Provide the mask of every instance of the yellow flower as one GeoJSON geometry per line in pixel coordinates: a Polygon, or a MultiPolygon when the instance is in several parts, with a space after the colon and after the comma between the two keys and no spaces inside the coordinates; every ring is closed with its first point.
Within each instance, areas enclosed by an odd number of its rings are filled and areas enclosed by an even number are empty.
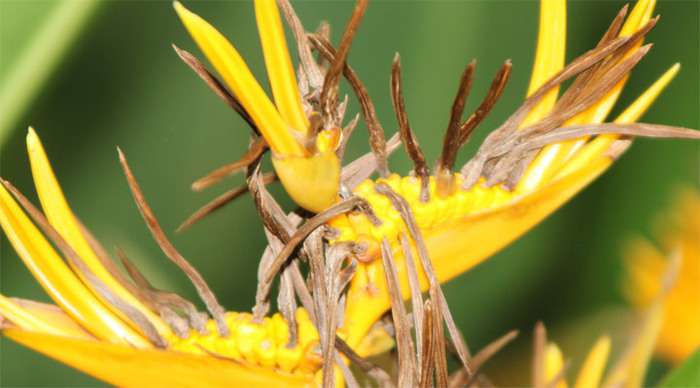
{"type": "Polygon", "coordinates": [[[681,261],[679,274],[675,283],[670,289],[666,306],[665,317],[656,348],[659,357],[673,363],[681,362],[700,346],[700,326],[697,321],[700,316],[700,240],[700,193],[690,189],[677,196],[673,209],[661,219],[657,226],[659,247],[646,240],[639,238],[630,242],[626,250],[625,259],[627,274],[624,285],[625,294],[630,302],[638,309],[646,308],[662,286],[663,271],[669,255],[677,255],[681,261]]]}
{"type": "Polygon", "coordinates": [[[255,0],[255,7],[257,22],[266,65],[275,103],[270,100],[249,69],[246,63],[234,47],[220,32],[176,1],[174,7],[190,34],[230,88],[272,151],[272,160],[277,174],[289,195],[301,206],[312,211],[322,211],[337,201],[340,175],[340,163],[336,153],[340,133],[339,122],[323,122],[324,128],[312,128],[309,118],[318,118],[320,113],[310,108],[305,110],[297,83],[275,0],[255,0]]]}
{"type": "MultiPolygon", "coordinates": [[[[612,123],[602,124],[613,106],[631,69],[650,49],[640,41],[653,26],[653,0],[640,0],[627,17],[626,9],[618,15],[598,47],[564,67],[565,1],[543,0],[537,53],[528,96],[521,108],[487,138],[475,156],[458,174],[452,171],[457,152],[498,99],[509,76],[511,65],[508,60],[497,74],[490,91],[478,109],[462,123],[464,103],[475,67],[471,63],[463,73],[441,156],[432,176],[410,128],[402,97],[400,60],[397,54],[392,73],[392,97],[400,127],[400,136],[416,166],[413,176],[389,175],[385,157],[398,142],[386,143],[371,102],[353,70],[345,62],[352,36],[366,8],[366,1],[359,0],[337,51],[320,34],[308,38],[291,11],[286,9],[300,49],[306,79],[296,80],[275,0],[255,0],[255,11],[274,103],[267,96],[234,47],[216,29],[177,2],[174,8],[196,42],[230,89],[230,93],[190,55],[178,49],[178,54],[251,123],[255,132],[248,160],[259,159],[268,144],[277,176],[297,204],[318,214],[283,239],[266,223],[269,232],[287,244],[270,263],[262,262],[257,302],[266,305],[271,284],[295,249],[315,229],[325,224],[327,245],[309,242],[323,252],[309,259],[314,307],[325,315],[316,323],[320,336],[303,308],[292,314],[258,320],[259,308],[254,315],[225,312],[196,270],[177,252],[158,225],[121,153],[120,157],[139,209],[164,253],[190,277],[213,319],[207,321],[183,299],[152,288],[125,259],[124,263],[134,282],[121,279],[97,244],[71,212],[54,177],[38,138],[30,129],[28,145],[35,183],[47,219],[12,187],[0,188],[0,223],[17,252],[61,310],[5,297],[0,298],[0,311],[8,337],[106,381],[120,385],[188,386],[245,384],[254,385],[308,385],[318,382],[321,359],[317,348],[323,347],[325,372],[338,360],[329,344],[336,334],[362,356],[388,347],[383,335],[368,331],[391,306],[388,277],[400,285],[393,295],[394,317],[400,321],[398,291],[404,298],[430,288],[432,334],[423,338],[442,342],[443,318],[453,340],[456,336],[439,285],[476,265],[536,225],[603,172],[629,145],[631,136],[699,138],[695,132],[684,129],[633,123],[643,114],[680,68],[675,64],[612,123]],[[340,171],[345,131],[340,128],[346,105],[337,101],[337,86],[342,72],[357,94],[369,129],[373,153],[340,171]],[[310,43],[331,65],[322,71],[311,58],[310,43]],[[557,100],[559,84],[577,75],[572,86],[557,100]],[[61,251],[69,268],[33,223],[37,224],[61,251]],[[383,176],[376,181],[359,179],[368,177],[375,169],[383,176]],[[385,267],[395,266],[396,274],[385,275],[385,267]],[[342,325],[335,331],[337,315],[343,315],[342,325]],[[35,223],[28,218],[12,196],[19,201],[35,223]],[[295,342],[290,328],[299,328],[295,342]],[[344,302],[344,315],[335,313],[344,302]]],[[[443,346],[435,346],[437,375],[445,368],[443,346]]],[[[557,370],[557,351],[552,349],[550,370],[557,370]]]]}
{"type": "MultiPolygon", "coordinates": [[[[350,287],[347,300],[348,342],[354,344],[361,340],[372,325],[390,306],[381,260],[377,260],[381,240],[386,238],[391,245],[404,295],[409,296],[404,255],[400,242],[401,236],[409,237],[413,258],[420,257],[420,244],[415,238],[422,239],[426,254],[431,259],[437,281],[445,282],[475,266],[525,233],[571,198],[611,166],[615,159],[629,147],[631,139],[628,135],[646,135],[641,132],[627,132],[674,77],[680,68],[676,63],[609,124],[604,123],[627,80],[627,72],[614,68],[613,63],[628,70],[647,52],[649,46],[642,46],[642,37],[656,22],[652,17],[655,0],[640,0],[628,14],[626,6],[615,18],[609,30],[596,48],[564,67],[566,17],[565,0],[543,0],[541,4],[539,36],[528,98],[522,108],[488,137],[477,153],[460,173],[438,173],[428,177],[425,192],[418,176],[401,177],[394,175],[374,181],[365,181],[353,191],[356,195],[367,200],[383,224],[375,226],[364,214],[354,213],[334,219],[330,224],[340,231],[338,239],[362,242],[369,246],[350,287]],[[501,144],[508,144],[508,135],[516,137],[527,131],[565,131],[569,128],[604,128],[608,130],[590,132],[593,136],[575,131],[559,138],[554,135],[530,152],[517,152],[518,146],[499,148],[501,144]],[[602,50],[616,42],[619,46],[615,54],[600,55],[604,60],[586,68],[558,100],[558,81],[602,50]],[[406,200],[420,235],[416,237],[394,204],[375,188],[384,184],[406,200]],[[616,72],[618,76],[594,93],[592,84],[616,72]],[[587,98],[587,104],[568,109],[587,98]],[[441,187],[453,187],[443,194],[441,187]],[[517,122],[519,131],[511,128],[517,122]],[[439,181],[449,180],[447,185],[439,181]]],[[[492,91],[498,96],[503,70],[496,77],[492,91]]],[[[686,130],[680,137],[698,138],[698,132],[686,130]]],[[[420,275],[421,290],[428,289],[427,277],[420,275]]],[[[462,126],[466,127],[479,113],[478,109],[462,126]]],[[[471,76],[467,67],[463,81],[471,76]]]]}
{"type": "MultiPolygon", "coordinates": [[[[673,298],[671,288],[678,275],[679,264],[678,260],[672,260],[658,268],[659,285],[650,296],[649,302],[639,314],[640,318],[636,327],[629,331],[634,333],[614,364],[607,369],[607,365],[611,350],[611,339],[607,336],[601,336],[595,343],[581,365],[576,376],[574,388],[605,387],[639,388],[643,386],[654,348],[663,342],[661,335],[663,322],[669,318],[667,314],[673,298]]],[[[556,343],[547,341],[544,326],[539,323],[535,330],[533,368],[533,387],[554,386],[558,388],[567,388],[567,366],[562,352],[556,343]]]]}
{"type": "MultiPolygon", "coordinates": [[[[225,386],[238,383],[248,386],[309,386],[313,381],[315,372],[320,368],[320,357],[316,354],[319,336],[304,309],[298,309],[296,315],[297,333],[295,343],[291,343],[287,322],[278,314],[256,323],[249,313],[223,312],[214,300],[205,300],[216,320],[209,320],[189,302],[173,294],[153,289],[131,264],[125,261],[133,282],[122,276],[101,247],[73,214],[64,197],[36,133],[30,127],[27,143],[35,185],[44,210],[45,217],[6,181],[0,188],[0,224],[15,250],[57,306],[0,296],[0,321],[4,335],[20,343],[107,382],[120,386],[165,386],[170,387],[225,386]],[[13,194],[64,256],[58,254],[15,200],[13,194]]],[[[205,283],[193,280],[201,294],[211,293],[205,283]]],[[[159,228],[152,214],[148,224],[159,228]]]]}

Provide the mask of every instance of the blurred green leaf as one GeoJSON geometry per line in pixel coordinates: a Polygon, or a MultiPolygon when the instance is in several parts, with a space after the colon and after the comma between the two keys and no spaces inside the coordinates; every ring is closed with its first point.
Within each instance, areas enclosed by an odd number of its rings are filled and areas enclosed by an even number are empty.
{"type": "Polygon", "coordinates": [[[700,387],[700,350],[698,350],[685,360],[685,362],[674,369],[663,379],[659,386],[662,387],[700,387]]]}
{"type": "Polygon", "coordinates": [[[64,0],[60,2],[33,2],[23,5],[11,1],[3,5],[3,11],[10,14],[4,14],[2,34],[12,38],[10,42],[3,41],[3,56],[2,83],[0,90],[0,146],[4,143],[6,136],[14,129],[16,122],[32,102],[43,84],[47,81],[57,65],[65,55],[101,1],[95,0],[64,0]],[[12,44],[24,44],[24,48],[13,53],[12,44]],[[31,36],[27,43],[22,42],[29,36],[31,36]],[[17,12],[18,6],[22,7],[22,12],[17,12]]]}

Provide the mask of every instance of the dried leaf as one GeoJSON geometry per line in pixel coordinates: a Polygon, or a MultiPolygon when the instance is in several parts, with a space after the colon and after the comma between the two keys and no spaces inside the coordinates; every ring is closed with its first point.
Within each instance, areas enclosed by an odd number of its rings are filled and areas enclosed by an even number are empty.
{"type": "Polygon", "coordinates": [[[192,190],[199,192],[217,183],[218,183],[226,177],[243,170],[249,165],[255,162],[269,148],[263,137],[257,137],[252,142],[249,148],[243,156],[238,160],[220,167],[212,171],[205,176],[199,179],[192,184],[192,190]]]}
{"type": "Polygon", "coordinates": [[[118,148],[119,157],[130,188],[136,204],[149,229],[155,240],[167,257],[177,265],[186,275],[194,285],[200,297],[216,322],[218,330],[220,335],[226,337],[230,332],[225,320],[225,311],[201,275],[177,250],[168,239],[160,226],[151,209],[147,203],[138,183],[135,178],[130,168],[122,151],[118,148]]]}
{"type": "Polygon", "coordinates": [[[408,154],[414,164],[414,170],[416,174],[421,180],[421,201],[426,202],[429,200],[429,171],[423,154],[410,127],[403,96],[401,76],[401,69],[400,56],[396,52],[392,66],[391,87],[391,92],[392,102],[399,126],[399,132],[408,154]]]}

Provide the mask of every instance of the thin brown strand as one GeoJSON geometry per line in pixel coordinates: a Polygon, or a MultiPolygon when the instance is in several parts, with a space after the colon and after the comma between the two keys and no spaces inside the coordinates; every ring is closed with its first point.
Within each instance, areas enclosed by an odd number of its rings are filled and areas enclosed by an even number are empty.
{"type": "Polygon", "coordinates": [[[434,333],[433,326],[433,308],[431,300],[426,300],[423,309],[423,330],[422,337],[423,341],[422,348],[422,353],[421,357],[422,361],[420,370],[421,370],[419,387],[423,388],[432,387],[435,364],[435,360],[433,357],[434,349],[437,345],[433,333],[434,333]]]}
{"type": "Polygon", "coordinates": [[[408,237],[403,232],[399,238],[401,245],[408,276],[408,281],[411,293],[412,313],[414,321],[414,329],[416,338],[418,374],[421,375],[422,373],[421,369],[423,352],[422,348],[423,344],[423,320],[424,312],[422,295],[416,267],[408,241],[408,237]]]}
{"type": "Polygon", "coordinates": [[[357,354],[346,342],[339,337],[336,337],[335,344],[337,350],[348,358],[352,363],[358,367],[365,373],[372,378],[373,378],[379,387],[390,388],[395,385],[391,382],[391,376],[382,368],[357,354]]]}
{"type": "Polygon", "coordinates": [[[311,218],[298,229],[291,237],[283,249],[271,264],[266,277],[264,278],[266,282],[271,282],[297,247],[310,233],[336,216],[343,214],[357,207],[363,200],[358,197],[352,197],[348,199],[330,207],[326,210],[318,214],[311,218]]]}
{"type": "Polygon", "coordinates": [[[287,346],[291,348],[297,345],[298,339],[297,321],[296,318],[297,305],[291,267],[287,265],[283,270],[280,278],[279,287],[277,298],[277,302],[278,310],[287,323],[289,334],[289,340],[287,346]]]}
{"type": "MultiPolygon", "coordinates": [[[[176,233],[179,233],[187,229],[199,221],[225,206],[249,191],[249,187],[246,185],[242,185],[228,191],[217,197],[200,208],[189,217],[176,229],[176,233]]],[[[279,179],[273,171],[262,175],[262,184],[267,185],[279,179]]]]}
{"type": "Polygon", "coordinates": [[[289,237],[289,232],[283,222],[284,214],[280,206],[269,193],[266,189],[260,170],[260,159],[254,163],[248,166],[246,174],[247,184],[259,215],[264,226],[274,235],[285,243],[289,237]]]}
{"type": "MultiPolygon", "coordinates": [[[[345,379],[345,384],[347,384],[348,388],[361,388],[357,380],[350,369],[350,368],[343,358],[341,357],[339,352],[334,349],[333,351],[333,355],[336,363],[340,369],[342,374],[345,379]]],[[[335,382],[330,382],[333,383],[329,386],[333,387],[335,382]]]]}
{"type": "Polygon", "coordinates": [[[632,123],[628,124],[608,123],[597,124],[575,125],[556,129],[548,133],[537,136],[530,139],[518,146],[518,147],[526,150],[539,149],[546,145],[587,136],[606,134],[616,134],[628,136],[654,138],[677,139],[700,139],[700,131],[687,128],[645,123],[632,123]]]}
{"type": "Polygon", "coordinates": [[[547,342],[546,331],[543,323],[538,321],[535,326],[533,342],[534,351],[533,353],[532,376],[533,380],[532,383],[534,388],[545,388],[545,382],[544,368],[545,362],[545,350],[547,342]]]}
{"type": "Polygon", "coordinates": [[[410,126],[403,96],[400,55],[396,53],[392,64],[391,87],[391,94],[392,102],[399,126],[399,132],[408,154],[414,164],[414,170],[416,174],[421,180],[421,201],[426,202],[429,200],[429,172],[424,155],[420,147],[410,126]]]}
{"type": "MultiPolygon", "coordinates": [[[[466,100],[472,87],[473,76],[476,66],[476,61],[472,60],[466,67],[462,73],[457,93],[452,105],[450,119],[446,133],[444,137],[442,151],[438,163],[439,169],[444,170],[451,170],[454,165],[459,147],[461,118],[464,111],[466,100]]],[[[448,177],[452,177],[449,173],[448,177]]]]}
{"type": "MultiPolygon", "coordinates": [[[[378,160],[375,152],[369,152],[352,161],[342,168],[341,173],[341,181],[348,190],[352,190],[362,182],[370,177],[372,173],[378,169],[378,160]]],[[[387,141],[387,155],[390,155],[397,150],[401,143],[400,136],[397,132],[387,141]]]]}
{"type": "MultiPolygon", "coordinates": [[[[446,388],[448,385],[449,376],[446,355],[444,329],[442,324],[443,316],[443,310],[438,301],[438,303],[432,311],[434,324],[433,327],[434,338],[436,342],[433,355],[435,362],[435,378],[436,386],[442,388],[446,388]]],[[[437,300],[439,291],[439,289],[433,287],[430,291],[431,300],[437,300]]]]}
{"type": "Polygon", "coordinates": [[[250,116],[240,103],[212,73],[208,71],[204,65],[194,56],[190,53],[177,47],[176,45],[172,44],[173,48],[182,61],[192,69],[207,85],[218,97],[239,114],[256,133],[260,132],[250,116]]]}
{"type": "MultiPolygon", "coordinates": [[[[611,57],[593,66],[589,69],[581,73],[571,84],[564,95],[560,99],[560,101],[564,101],[572,95],[572,93],[579,93],[587,85],[606,62],[611,62],[611,57]]],[[[596,47],[600,48],[614,39],[617,38],[621,27],[624,21],[628,9],[628,5],[625,5],[618,13],[596,47]]]]}
{"type": "Polygon", "coordinates": [[[518,330],[513,330],[490,343],[477,353],[472,360],[471,365],[473,369],[473,373],[471,377],[469,377],[467,371],[461,369],[454,374],[450,379],[450,388],[465,387],[469,387],[476,383],[482,369],[486,362],[492,359],[493,356],[499,352],[516,338],[518,334],[518,330]]]}
{"type": "Polygon", "coordinates": [[[504,142],[518,127],[528,114],[546,94],[549,90],[567,80],[589,69],[605,59],[609,56],[624,53],[654,27],[658,18],[651,20],[642,28],[630,36],[617,38],[601,46],[590,50],[577,58],[541,86],[497,129],[488,135],[476,155],[463,167],[461,172],[464,177],[463,189],[469,189],[477,182],[483,171],[485,165],[492,156],[492,149],[501,147],[504,142]]]}
{"type": "Polygon", "coordinates": [[[337,54],[331,62],[331,66],[325,76],[320,100],[321,104],[321,110],[327,119],[326,123],[335,121],[335,115],[333,111],[338,101],[338,91],[340,76],[345,66],[346,61],[351,45],[353,39],[366,10],[368,5],[368,0],[357,0],[354,10],[343,34],[337,52],[337,54]]]}
{"type": "Polygon", "coordinates": [[[219,334],[224,337],[229,336],[229,329],[225,320],[225,311],[201,275],[177,250],[172,244],[164,233],[151,209],[147,203],[138,183],[133,174],[121,149],[117,148],[119,155],[120,161],[136,204],[150,231],[154,239],[166,256],[182,270],[194,285],[200,297],[216,322],[219,334]]]}
{"type": "Polygon", "coordinates": [[[134,324],[146,337],[151,343],[160,348],[166,348],[168,344],[148,318],[144,314],[117,295],[87,266],[83,260],[50,223],[42,213],[18,190],[10,182],[0,179],[3,184],[13,195],[31,218],[63,254],[66,258],[88,283],[90,289],[112,306],[119,311],[128,319],[127,323],[134,324]]]}
{"type": "Polygon", "coordinates": [[[89,229],[76,217],[81,233],[85,238],[88,244],[95,254],[100,262],[115,279],[125,288],[139,299],[143,299],[144,296],[139,289],[133,282],[129,281],[119,269],[106,250],[89,229]]]}
{"type": "Polygon", "coordinates": [[[149,303],[155,306],[155,310],[168,324],[180,338],[188,338],[190,326],[202,334],[207,334],[206,324],[207,318],[206,314],[200,313],[191,302],[174,293],[161,291],[152,286],[150,282],[145,277],[122,250],[118,248],[117,255],[130,277],[139,288],[141,293],[145,294],[149,303]],[[180,317],[173,309],[181,310],[187,318],[187,320],[180,317]]]}
{"type": "Polygon", "coordinates": [[[526,167],[535,155],[536,151],[523,151],[514,145],[521,142],[523,138],[540,135],[550,132],[577,114],[589,108],[605,95],[620,81],[629,74],[632,69],[648,52],[651,46],[647,45],[640,48],[626,59],[607,72],[593,85],[589,87],[567,106],[560,110],[555,107],[556,112],[534,125],[512,134],[511,138],[505,141],[499,147],[508,154],[492,166],[492,170],[484,173],[487,178],[486,186],[491,186],[503,181],[511,188],[515,186],[526,167]]]}
{"type": "Polygon", "coordinates": [[[304,27],[289,0],[277,0],[284,16],[296,40],[298,49],[299,61],[309,82],[311,87],[315,89],[320,88],[323,84],[324,77],[312,54],[310,46],[307,39],[304,27]]]}
{"type": "Polygon", "coordinates": [[[469,352],[467,347],[460,335],[450,311],[431,262],[424,239],[418,227],[414,216],[406,200],[386,184],[380,183],[375,186],[375,190],[379,193],[385,195],[391,202],[394,207],[400,214],[417,247],[419,257],[425,274],[429,283],[429,292],[441,319],[435,322],[441,324],[443,318],[447,325],[452,343],[456,350],[462,364],[465,369],[470,370],[468,362],[469,356],[469,352]]]}
{"type": "Polygon", "coordinates": [[[416,363],[413,342],[411,338],[410,327],[404,306],[396,268],[388,241],[384,238],[381,245],[382,255],[382,259],[388,292],[391,303],[391,312],[393,320],[393,325],[395,329],[395,339],[397,343],[399,371],[398,374],[398,387],[407,387],[414,386],[417,378],[416,367],[416,363]]]}
{"type": "Polygon", "coordinates": [[[193,191],[199,192],[221,181],[225,178],[245,169],[249,165],[259,158],[268,148],[267,144],[263,137],[257,137],[251,144],[249,148],[241,158],[235,161],[222,166],[212,171],[205,176],[195,181],[191,187],[193,191]]]}
{"type": "Polygon", "coordinates": [[[510,77],[513,62],[509,59],[504,63],[495,76],[493,80],[490,88],[486,96],[473,114],[460,126],[459,133],[459,146],[461,147],[466,143],[473,132],[490,112],[500,98],[510,77]]]}
{"type": "MultiPolygon", "coordinates": [[[[346,63],[343,70],[343,74],[353,90],[358,100],[364,120],[368,129],[371,149],[375,156],[377,165],[377,170],[383,178],[389,175],[387,160],[387,146],[383,128],[378,120],[375,107],[364,84],[361,81],[353,69],[346,63]]],[[[330,43],[322,37],[318,35],[309,35],[310,41],[323,57],[332,62],[336,57],[336,51],[330,43]]]]}
{"type": "Polygon", "coordinates": [[[342,160],[350,138],[354,131],[357,127],[359,121],[360,115],[358,112],[354,117],[342,130],[340,142],[336,150],[336,154],[340,160],[342,160]]]}

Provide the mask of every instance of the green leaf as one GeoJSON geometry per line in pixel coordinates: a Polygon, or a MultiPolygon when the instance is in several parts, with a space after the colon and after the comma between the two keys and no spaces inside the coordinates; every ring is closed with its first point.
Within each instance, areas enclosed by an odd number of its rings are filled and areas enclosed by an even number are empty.
{"type": "Polygon", "coordinates": [[[0,146],[4,143],[5,137],[16,128],[17,121],[33,101],[40,89],[66,54],[101,1],[95,0],[64,0],[60,2],[33,2],[29,3],[9,2],[2,4],[3,20],[10,20],[0,31],[5,37],[3,41],[3,59],[0,63],[0,75],[3,79],[0,88],[0,146]]]}
{"type": "Polygon", "coordinates": [[[659,386],[662,387],[700,387],[700,349],[699,349],[684,361],[685,362],[674,369],[663,379],[659,386]]]}

